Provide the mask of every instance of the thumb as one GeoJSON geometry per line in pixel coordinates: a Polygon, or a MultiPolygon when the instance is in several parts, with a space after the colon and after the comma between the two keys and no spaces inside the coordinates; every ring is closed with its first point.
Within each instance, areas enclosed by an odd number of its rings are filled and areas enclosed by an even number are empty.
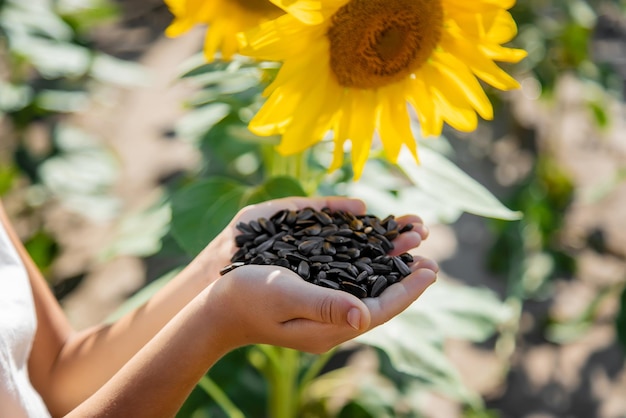
{"type": "Polygon", "coordinates": [[[313,284],[302,281],[300,284],[307,287],[306,292],[298,292],[297,295],[307,295],[301,301],[295,300],[293,301],[299,305],[299,311],[303,318],[309,319],[317,322],[341,326],[347,325],[358,331],[363,331],[368,329],[371,321],[370,312],[366,305],[356,297],[344,291],[326,288],[313,284]]]}

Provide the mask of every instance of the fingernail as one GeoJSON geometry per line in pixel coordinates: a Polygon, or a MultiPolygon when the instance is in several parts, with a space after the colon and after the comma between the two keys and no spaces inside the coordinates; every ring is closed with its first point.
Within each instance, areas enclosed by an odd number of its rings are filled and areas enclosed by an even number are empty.
{"type": "Polygon", "coordinates": [[[357,308],[351,308],[348,313],[347,316],[347,320],[350,325],[356,330],[360,330],[361,313],[359,309],[357,308]]]}

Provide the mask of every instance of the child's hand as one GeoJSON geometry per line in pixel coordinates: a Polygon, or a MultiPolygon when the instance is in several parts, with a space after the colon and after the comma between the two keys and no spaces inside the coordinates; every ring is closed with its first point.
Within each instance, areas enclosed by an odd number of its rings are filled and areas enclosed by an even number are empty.
{"type": "Polygon", "coordinates": [[[289,270],[281,267],[250,265],[240,267],[226,274],[222,279],[215,282],[207,289],[208,302],[219,317],[214,319],[230,349],[247,344],[263,343],[282,346],[308,352],[321,353],[366,331],[387,321],[407,308],[436,279],[437,265],[432,260],[421,259],[412,264],[413,272],[401,281],[389,287],[377,298],[359,299],[347,292],[329,289],[307,282],[289,270]]]}

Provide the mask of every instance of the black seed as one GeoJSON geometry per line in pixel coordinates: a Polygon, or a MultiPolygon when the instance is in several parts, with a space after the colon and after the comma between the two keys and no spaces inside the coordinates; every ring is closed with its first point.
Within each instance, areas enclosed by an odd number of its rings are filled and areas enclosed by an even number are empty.
{"type": "Polygon", "coordinates": [[[368,272],[364,271],[362,271],[356,276],[355,281],[358,283],[364,282],[368,276],[368,272]]]}
{"type": "Polygon", "coordinates": [[[254,234],[254,232],[251,227],[247,224],[242,222],[238,222],[236,226],[237,229],[246,234],[254,234]]]}
{"type": "Polygon", "coordinates": [[[260,265],[264,265],[267,264],[265,258],[260,254],[250,260],[250,264],[260,265]]]}
{"type": "Polygon", "coordinates": [[[407,276],[411,274],[411,270],[404,262],[400,257],[392,257],[393,262],[396,267],[402,276],[407,276]]]}
{"type": "Polygon", "coordinates": [[[314,216],[314,211],[312,208],[308,207],[301,210],[297,213],[297,219],[300,220],[307,220],[314,216]]]}
{"type": "Polygon", "coordinates": [[[261,234],[254,238],[253,243],[254,245],[258,245],[265,241],[269,239],[271,237],[267,234],[261,234]]]}
{"type": "Polygon", "coordinates": [[[280,258],[273,262],[274,266],[275,265],[287,268],[290,268],[291,266],[291,265],[287,259],[283,258],[280,258]]]}
{"type": "Polygon", "coordinates": [[[409,253],[404,253],[400,255],[401,259],[407,264],[409,264],[413,262],[414,261],[414,257],[409,253]]]}
{"type": "Polygon", "coordinates": [[[320,243],[316,241],[310,240],[305,240],[307,241],[302,241],[297,247],[300,252],[304,254],[310,254],[314,249],[320,245],[320,243]]]}
{"type": "Polygon", "coordinates": [[[296,246],[283,241],[275,241],[272,248],[277,251],[282,250],[286,250],[293,251],[297,249],[298,247],[296,246]]]}
{"type": "Polygon", "coordinates": [[[315,216],[318,221],[323,225],[328,225],[332,224],[333,218],[324,212],[315,212],[314,216],[315,216]]]}
{"type": "Polygon", "coordinates": [[[298,218],[298,213],[295,211],[289,211],[286,216],[285,221],[286,224],[291,225],[295,224],[298,218]]]}
{"type": "Polygon", "coordinates": [[[242,247],[247,243],[253,240],[256,236],[256,234],[250,233],[246,233],[238,235],[235,238],[235,242],[237,246],[238,247],[242,247]]]}
{"type": "Polygon", "coordinates": [[[346,254],[340,254],[342,253],[338,254],[337,254],[334,256],[337,261],[351,261],[351,257],[346,254]]]}
{"type": "Polygon", "coordinates": [[[265,218],[259,218],[258,223],[259,221],[260,226],[266,231],[270,233],[270,235],[275,235],[276,231],[275,225],[265,218]]]}
{"type": "Polygon", "coordinates": [[[354,230],[353,236],[354,236],[359,240],[363,242],[367,241],[368,236],[365,232],[355,231],[354,230]]]}
{"type": "Polygon", "coordinates": [[[372,263],[372,269],[373,267],[375,273],[382,274],[390,273],[393,269],[391,267],[385,264],[376,263],[372,263]]]}
{"type": "Polygon", "coordinates": [[[388,233],[390,232],[394,232],[398,230],[398,224],[392,216],[389,216],[387,222],[381,222],[381,223],[386,226],[386,229],[388,233]]]}
{"type": "Polygon", "coordinates": [[[320,225],[316,224],[303,229],[300,231],[296,233],[293,234],[296,235],[308,235],[306,236],[315,235],[319,235],[322,229],[320,225]]]}
{"type": "Polygon", "coordinates": [[[330,288],[338,290],[340,289],[340,284],[334,281],[333,281],[326,279],[318,279],[318,281],[319,285],[330,288]]]}
{"type": "Polygon", "coordinates": [[[289,243],[293,243],[297,241],[295,237],[291,235],[288,234],[282,237],[282,241],[289,243]]]}
{"type": "Polygon", "coordinates": [[[331,256],[336,254],[337,252],[335,248],[332,244],[328,242],[324,242],[322,248],[323,253],[331,256]]]}
{"type": "Polygon", "coordinates": [[[253,229],[254,232],[258,233],[262,233],[263,231],[263,230],[258,221],[254,220],[253,220],[249,222],[249,226],[253,229]]]}
{"type": "Polygon", "coordinates": [[[410,223],[405,225],[398,231],[401,233],[407,232],[412,230],[413,228],[413,224],[410,223]]]}
{"type": "Polygon", "coordinates": [[[297,252],[292,252],[285,254],[285,258],[292,262],[296,262],[298,263],[303,260],[305,261],[309,261],[309,259],[305,256],[297,252]]]}
{"type": "Polygon", "coordinates": [[[333,234],[339,229],[337,225],[333,224],[332,224],[322,227],[322,228],[319,234],[319,235],[324,237],[329,236],[333,234]]]}
{"type": "Polygon", "coordinates": [[[371,292],[371,296],[373,297],[377,297],[385,290],[388,285],[387,279],[383,276],[378,276],[376,280],[372,285],[371,292]]]}
{"type": "Polygon", "coordinates": [[[359,261],[356,261],[354,264],[360,271],[365,272],[370,275],[374,274],[374,271],[372,267],[367,263],[359,261]]]}
{"type": "Polygon", "coordinates": [[[328,263],[332,268],[336,268],[344,270],[350,267],[350,263],[346,262],[336,261],[332,261],[328,263]]]}
{"type": "Polygon", "coordinates": [[[354,232],[352,229],[346,228],[339,228],[335,233],[335,235],[346,237],[350,237],[353,236],[354,232]]]}
{"type": "Polygon", "coordinates": [[[352,259],[356,259],[356,258],[360,257],[360,250],[357,248],[348,248],[345,253],[352,259]]]}
{"type": "Polygon", "coordinates": [[[242,266],[246,263],[242,262],[236,262],[226,266],[219,271],[220,275],[223,275],[233,270],[238,267],[242,266]]]}
{"type": "Polygon", "coordinates": [[[310,268],[309,264],[305,261],[301,261],[298,266],[297,271],[298,274],[305,279],[309,279],[310,275],[310,268]]]}
{"type": "Polygon", "coordinates": [[[396,230],[392,230],[394,231],[389,231],[384,234],[384,235],[388,240],[392,241],[398,237],[399,236],[399,232],[396,230]]]}
{"type": "Polygon", "coordinates": [[[270,220],[277,226],[283,224],[286,218],[289,211],[285,210],[281,210],[271,217],[270,220]]]}
{"type": "Polygon", "coordinates": [[[394,248],[393,242],[392,244],[384,235],[380,235],[379,238],[381,241],[381,245],[385,252],[389,252],[390,250],[394,248]]]}
{"type": "Polygon", "coordinates": [[[346,269],[349,274],[355,277],[359,275],[359,271],[358,268],[351,264],[346,269]]]}
{"type": "Polygon", "coordinates": [[[389,285],[397,282],[401,280],[402,278],[402,276],[397,272],[392,272],[388,274],[387,273],[386,278],[387,280],[389,285]]]}
{"type": "Polygon", "coordinates": [[[262,243],[256,247],[256,251],[259,253],[261,253],[271,249],[274,244],[274,240],[272,239],[270,239],[262,243]]]}
{"type": "Polygon", "coordinates": [[[333,261],[333,257],[329,255],[314,255],[309,258],[310,261],[315,262],[329,263],[329,262],[333,261]]]}
{"type": "Polygon", "coordinates": [[[341,284],[341,290],[347,291],[348,292],[361,299],[367,297],[367,288],[361,285],[357,284],[347,281],[342,281],[341,284]]]}
{"type": "Polygon", "coordinates": [[[373,222],[371,226],[377,233],[382,235],[383,234],[387,232],[386,228],[382,226],[379,222],[373,222]]]}
{"type": "Polygon", "coordinates": [[[231,262],[240,261],[245,256],[248,251],[246,248],[239,248],[232,257],[231,260],[231,262]]]}
{"type": "Polygon", "coordinates": [[[267,260],[272,261],[279,259],[277,255],[273,253],[268,251],[264,251],[261,255],[267,260]]]}
{"type": "Polygon", "coordinates": [[[348,243],[352,241],[350,238],[341,236],[333,235],[326,237],[326,240],[329,242],[336,244],[343,244],[348,243]]]}
{"type": "Polygon", "coordinates": [[[360,231],[363,229],[363,225],[364,226],[362,221],[358,219],[354,219],[350,224],[350,228],[355,231],[360,231]]]}

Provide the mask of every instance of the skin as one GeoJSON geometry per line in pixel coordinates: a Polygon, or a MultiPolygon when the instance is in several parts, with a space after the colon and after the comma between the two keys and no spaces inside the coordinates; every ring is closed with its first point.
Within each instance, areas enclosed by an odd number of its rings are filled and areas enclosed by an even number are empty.
{"type": "MultiPolygon", "coordinates": [[[[220,277],[219,270],[228,263],[235,250],[236,224],[271,215],[280,209],[323,208],[365,213],[363,201],[343,198],[285,198],[247,207],[241,210],[224,230],[175,278],[143,306],[112,324],[99,325],[80,332],[74,331],[41,274],[27,254],[0,204],[0,218],[22,258],[30,279],[37,314],[38,326],[29,360],[29,377],[53,416],[82,417],[173,417],[198,381],[214,363],[231,350],[249,344],[263,343],[277,345],[314,353],[322,353],[387,321],[407,308],[436,278],[438,267],[434,261],[417,257],[411,268],[413,272],[402,281],[389,287],[379,297],[360,300],[352,295],[308,283],[286,268],[270,266],[242,266],[220,277]]],[[[429,234],[420,217],[408,215],[396,218],[401,225],[412,223],[414,228],[394,241],[394,255],[416,248],[429,234]]]]}

